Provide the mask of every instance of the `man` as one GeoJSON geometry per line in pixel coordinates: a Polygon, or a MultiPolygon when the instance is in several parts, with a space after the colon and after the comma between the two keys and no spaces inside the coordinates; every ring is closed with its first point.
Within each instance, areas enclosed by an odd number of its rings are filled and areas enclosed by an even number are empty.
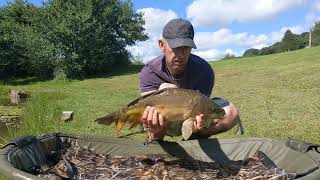
{"type": "MultiPolygon", "coordinates": [[[[195,55],[191,54],[191,48],[197,48],[193,40],[194,36],[194,31],[191,23],[182,19],[173,19],[165,25],[162,35],[163,39],[159,40],[159,46],[163,54],[157,57],[146,64],[141,71],[140,84],[141,96],[164,88],[182,88],[198,90],[206,96],[210,97],[212,89],[214,85],[214,73],[210,65],[203,59],[195,55]]],[[[195,123],[194,122],[195,130],[191,138],[199,138],[208,137],[214,134],[224,132],[232,128],[236,124],[239,119],[239,114],[237,109],[232,103],[222,99],[213,100],[225,109],[226,115],[217,123],[212,125],[208,128],[204,128],[204,120],[206,117],[202,114],[197,115],[195,123]]],[[[155,107],[147,106],[143,114],[141,120],[144,128],[148,129],[149,140],[162,140],[165,134],[166,120],[158,112],[155,107]]]]}

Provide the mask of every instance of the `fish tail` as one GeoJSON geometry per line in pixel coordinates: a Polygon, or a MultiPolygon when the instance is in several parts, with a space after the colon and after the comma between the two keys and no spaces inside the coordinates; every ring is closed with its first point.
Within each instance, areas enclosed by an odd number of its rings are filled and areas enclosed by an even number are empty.
{"type": "Polygon", "coordinates": [[[141,121],[140,122],[142,114],[142,113],[144,109],[140,108],[135,108],[127,109],[129,108],[124,108],[122,109],[114,112],[107,115],[107,116],[96,119],[95,121],[99,123],[100,124],[111,125],[114,121],[116,130],[116,135],[118,138],[120,130],[123,128],[126,123],[130,124],[130,126],[129,130],[130,130],[138,125],[141,121]]]}
{"type": "Polygon", "coordinates": [[[96,119],[95,121],[99,123],[100,124],[111,125],[114,121],[116,125],[117,127],[117,125],[120,121],[123,122],[125,118],[124,119],[125,113],[125,109],[120,109],[122,110],[116,111],[111,113],[106,116],[96,119]]]}
{"type": "Polygon", "coordinates": [[[122,128],[123,128],[126,123],[129,123],[130,125],[129,130],[130,130],[135,127],[139,124],[141,119],[142,113],[140,108],[133,108],[131,109],[122,109],[120,115],[121,113],[120,118],[117,119],[115,123],[116,123],[116,136],[119,137],[119,133],[122,128]]]}

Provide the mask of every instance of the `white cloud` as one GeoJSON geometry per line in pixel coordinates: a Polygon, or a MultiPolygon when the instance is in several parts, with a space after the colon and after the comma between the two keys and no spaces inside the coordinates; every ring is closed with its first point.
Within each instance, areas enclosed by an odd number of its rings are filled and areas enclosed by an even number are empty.
{"type": "Polygon", "coordinates": [[[296,25],[294,26],[288,26],[290,27],[284,26],[286,27],[281,28],[280,32],[285,33],[289,28],[291,32],[295,34],[300,34],[304,32],[305,30],[305,28],[301,25],[296,25]]]}
{"type": "Polygon", "coordinates": [[[226,49],[225,52],[227,54],[235,54],[232,49],[226,49]]]}
{"type": "Polygon", "coordinates": [[[161,38],[162,30],[165,24],[172,19],[177,18],[177,14],[174,11],[170,10],[167,11],[159,9],[151,8],[143,8],[145,9],[141,9],[137,10],[138,13],[142,12],[143,13],[143,17],[145,20],[145,26],[144,24],[145,32],[148,34],[149,38],[147,41],[139,42],[134,46],[128,47],[127,48],[135,58],[137,58],[141,59],[145,62],[149,61],[150,60],[158,55],[160,55],[160,51],[158,45],[158,40],[161,38]]]}
{"type": "Polygon", "coordinates": [[[288,27],[287,26],[283,27],[278,31],[274,31],[270,33],[269,32],[268,39],[269,39],[268,44],[270,45],[276,42],[281,41],[283,37],[285,32],[289,29],[292,33],[297,34],[301,34],[303,32],[307,31],[305,27],[302,25],[297,25],[288,27]]]}
{"type": "MultiPolygon", "coordinates": [[[[248,32],[234,32],[230,29],[226,28],[222,28],[212,32],[195,32],[195,42],[198,48],[193,50],[192,53],[200,56],[207,60],[221,59],[227,53],[235,54],[237,56],[241,56],[246,49],[253,48],[260,49],[264,47],[269,46],[277,42],[281,41],[286,30],[289,29],[295,34],[299,34],[308,30],[308,28],[305,24],[301,25],[290,26],[286,26],[276,31],[264,34],[252,34],[248,32]]],[[[145,19],[145,26],[144,24],[145,31],[149,36],[149,40],[143,42],[139,42],[134,46],[128,47],[128,50],[132,53],[134,57],[141,59],[146,62],[160,54],[160,50],[158,46],[158,41],[161,37],[162,30],[165,24],[170,20],[178,17],[174,11],[170,10],[164,10],[152,8],[147,8],[143,9],[139,9],[138,12],[142,12],[145,19]]],[[[310,16],[310,20],[318,17],[310,16]]],[[[225,2],[222,0],[217,0],[217,2],[225,2]]],[[[233,2],[238,2],[238,0],[233,0],[233,2]]],[[[193,2],[198,2],[201,0],[197,0],[193,2]]]]}
{"type": "Polygon", "coordinates": [[[231,33],[233,32],[229,29],[224,28],[214,32],[196,32],[195,35],[195,39],[194,39],[197,46],[200,50],[225,46],[232,44],[238,44],[243,39],[247,36],[247,33],[231,33]]]}
{"type": "Polygon", "coordinates": [[[244,47],[251,47],[264,43],[268,40],[268,36],[264,34],[258,35],[250,35],[250,34],[246,32],[234,33],[229,29],[224,28],[214,32],[200,32],[195,34],[195,43],[196,43],[199,50],[206,50],[212,48],[220,48],[224,47],[226,48],[231,46],[244,47]]]}
{"type": "Polygon", "coordinates": [[[145,19],[145,23],[144,27],[150,38],[151,37],[156,37],[160,38],[161,36],[162,30],[165,24],[172,19],[177,18],[177,14],[174,11],[170,10],[167,11],[159,9],[151,8],[143,8],[145,9],[140,9],[136,11],[139,13],[143,13],[143,18],[145,19]]]}
{"type": "Polygon", "coordinates": [[[269,19],[286,10],[293,7],[296,7],[304,3],[305,0],[280,0],[282,1],[274,0],[258,0],[254,1],[250,0],[214,0],[216,1],[208,0],[195,0],[192,4],[187,7],[187,16],[192,22],[196,26],[210,26],[208,25],[224,26],[231,23],[235,21],[242,22],[248,22],[269,19]]]}
{"type": "Polygon", "coordinates": [[[201,57],[209,61],[213,61],[221,59],[227,54],[231,54],[237,56],[242,56],[243,52],[237,52],[231,49],[227,49],[224,51],[216,49],[211,49],[209,50],[205,50],[201,51],[197,50],[198,51],[192,52],[192,53],[201,57]]]}
{"type": "MultiPolygon", "coordinates": [[[[195,32],[195,42],[198,48],[191,52],[207,60],[221,59],[225,54],[229,53],[234,54],[237,56],[241,56],[246,49],[253,48],[260,49],[264,47],[269,46],[277,42],[281,41],[286,30],[289,29],[295,34],[299,34],[305,31],[304,27],[301,25],[295,25],[297,26],[285,27],[281,28],[280,30],[271,32],[267,34],[260,34],[256,35],[245,32],[241,32],[233,33],[232,30],[224,28],[218,30],[214,32],[195,32]],[[240,52],[236,52],[230,48],[238,49],[243,50],[240,52]]],[[[135,46],[127,48],[134,56],[139,58],[146,62],[151,59],[160,54],[160,51],[157,44],[160,35],[151,37],[148,41],[140,42],[135,46]]],[[[145,30],[148,32],[151,30],[147,29],[145,30]]]]}
{"type": "Polygon", "coordinates": [[[320,1],[315,1],[317,2],[314,2],[313,6],[316,11],[320,11],[320,1]]]}
{"type": "Polygon", "coordinates": [[[138,42],[135,46],[127,47],[128,51],[131,52],[131,53],[135,59],[138,59],[144,61],[142,62],[146,62],[152,59],[157,56],[161,53],[159,48],[158,45],[158,38],[151,38],[146,41],[142,42],[138,42]]]}
{"type": "Polygon", "coordinates": [[[320,0],[316,0],[311,3],[310,4],[310,11],[306,14],[305,19],[305,25],[308,30],[312,27],[314,26],[315,22],[320,21],[320,0]]]}
{"type": "Polygon", "coordinates": [[[240,56],[242,56],[243,52],[242,51],[240,52],[235,51],[231,49],[226,49],[224,54],[231,54],[237,56],[235,57],[240,56]]]}
{"type": "Polygon", "coordinates": [[[199,51],[199,50],[192,52],[192,53],[201,57],[207,60],[213,60],[222,59],[220,58],[224,57],[225,53],[216,49],[207,49],[209,50],[205,50],[199,51]]]}
{"type": "Polygon", "coordinates": [[[256,49],[261,49],[270,45],[263,43],[250,47],[256,49]]]}
{"type": "Polygon", "coordinates": [[[320,21],[320,14],[319,14],[315,12],[311,12],[307,14],[305,18],[305,25],[308,29],[314,26],[316,22],[320,21]]]}
{"type": "Polygon", "coordinates": [[[278,31],[274,31],[267,34],[260,34],[256,35],[245,32],[234,33],[229,29],[224,28],[214,32],[199,32],[195,34],[195,42],[198,48],[194,53],[199,55],[205,59],[209,60],[214,59],[219,59],[223,57],[227,53],[233,54],[237,56],[241,56],[243,54],[243,49],[255,48],[258,49],[269,46],[277,42],[281,41],[285,32],[289,29],[295,34],[300,34],[306,30],[302,25],[295,25],[297,26],[285,27],[282,28],[278,31]],[[242,52],[234,52],[230,47],[238,49],[242,49],[242,52]],[[228,48],[224,52],[217,49],[223,49],[228,48]]]}

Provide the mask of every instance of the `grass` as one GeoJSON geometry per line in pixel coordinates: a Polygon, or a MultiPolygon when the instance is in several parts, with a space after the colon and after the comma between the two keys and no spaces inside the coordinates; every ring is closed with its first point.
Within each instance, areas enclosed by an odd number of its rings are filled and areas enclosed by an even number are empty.
{"type": "MultiPolygon", "coordinates": [[[[245,131],[244,136],[269,137],[283,139],[290,137],[310,142],[320,143],[320,130],[319,126],[320,116],[320,94],[320,52],[320,47],[316,47],[292,52],[265,56],[210,62],[216,74],[216,82],[212,96],[222,97],[230,100],[239,108],[245,131]]],[[[139,74],[136,68],[132,73],[113,74],[106,77],[97,77],[83,80],[65,81],[22,81],[25,83],[18,83],[21,81],[12,81],[8,83],[3,83],[0,88],[0,95],[4,94],[9,89],[21,89],[31,92],[32,98],[21,111],[23,124],[20,129],[11,132],[9,139],[19,136],[32,134],[37,135],[60,131],[69,133],[97,135],[114,135],[114,128],[95,124],[94,119],[118,109],[139,96],[139,74]],[[60,121],[61,111],[75,111],[74,120],[67,123],[60,121]]],[[[216,136],[218,137],[237,137],[233,130],[216,136]]],[[[134,139],[144,140],[145,134],[129,136],[134,139]]],[[[166,138],[174,141],[182,139],[178,138],[166,138]]],[[[124,129],[123,134],[130,133],[124,129]]],[[[133,131],[139,131],[138,127],[133,131]]]]}
{"type": "MultiPolygon", "coordinates": [[[[311,142],[320,143],[320,139],[319,135],[320,131],[319,125],[320,117],[320,106],[318,103],[320,100],[320,75],[319,71],[320,65],[320,47],[306,49],[292,52],[258,57],[244,58],[238,60],[222,61],[213,63],[216,74],[217,83],[214,90],[214,95],[225,97],[230,99],[240,109],[241,117],[246,128],[246,132],[245,136],[258,136],[271,137],[284,139],[291,137],[311,142]]],[[[229,132],[224,136],[232,136],[229,132]]]]}

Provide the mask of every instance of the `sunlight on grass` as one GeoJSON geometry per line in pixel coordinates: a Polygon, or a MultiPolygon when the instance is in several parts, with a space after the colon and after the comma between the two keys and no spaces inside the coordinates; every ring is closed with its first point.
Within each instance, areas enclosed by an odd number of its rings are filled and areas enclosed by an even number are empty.
{"type": "MultiPolygon", "coordinates": [[[[230,100],[239,108],[242,121],[245,128],[245,136],[270,137],[284,139],[291,137],[314,143],[320,143],[319,133],[320,107],[318,103],[320,99],[320,71],[320,48],[318,47],[293,52],[257,57],[211,62],[216,74],[216,82],[212,96],[222,97],[230,100]]],[[[109,76],[105,78],[93,78],[80,81],[48,81],[28,83],[24,85],[10,84],[3,85],[0,89],[0,95],[5,93],[8,89],[23,89],[31,92],[32,97],[22,112],[23,126],[8,139],[18,136],[32,134],[36,135],[59,131],[68,133],[98,135],[114,135],[114,128],[96,124],[94,120],[122,107],[139,96],[139,73],[109,76]],[[60,120],[62,111],[74,111],[74,120],[66,123],[60,120]]],[[[219,137],[238,137],[233,130],[216,136],[219,137]]],[[[144,140],[146,136],[145,132],[127,137],[135,139],[144,140]]],[[[165,140],[174,141],[181,140],[181,136],[174,138],[169,137],[165,140]]],[[[126,128],[122,133],[122,136],[129,132],[126,128]]],[[[139,132],[139,127],[130,132],[139,132]]]]}
{"type": "MultiPolygon", "coordinates": [[[[320,106],[316,103],[320,101],[320,74],[319,70],[320,66],[320,53],[316,53],[320,48],[318,47],[305,50],[301,50],[288,53],[277,54],[269,56],[246,58],[242,58],[238,60],[221,61],[212,63],[216,73],[217,82],[213,92],[214,96],[220,96],[229,99],[236,104],[240,111],[242,120],[246,130],[245,136],[254,136],[271,137],[285,139],[290,137],[312,142],[320,143],[320,139],[318,135],[320,131],[318,124],[320,119],[320,106]]],[[[229,132],[218,136],[220,137],[229,137],[233,135],[229,132]]]]}

